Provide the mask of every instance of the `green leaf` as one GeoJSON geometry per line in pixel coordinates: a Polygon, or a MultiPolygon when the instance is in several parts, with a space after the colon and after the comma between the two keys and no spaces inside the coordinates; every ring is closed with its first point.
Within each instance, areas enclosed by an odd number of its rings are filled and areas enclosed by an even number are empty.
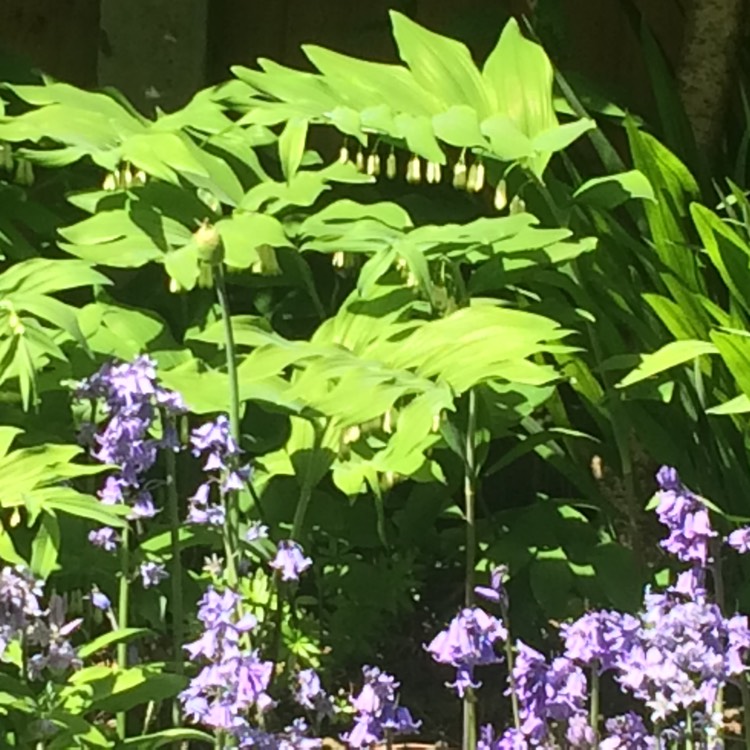
{"type": "Polygon", "coordinates": [[[177,174],[197,175],[205,178],[209,176],[206,169],[195,156],[187,136],[172,132],[152,131],[136,135],[126,140],[122,147],[122,158],[148,174],[166,181],[178,184],[177,174]]]}
{"type": "Polygon", "coordinates": [[[459,42],[430,31],[398,12],[391,10],[390,15],[394,35],[401,59],[407,64],[417,84],[440,99],[446,109],[454,105],[467,105],[474,108],[482,119],[491,113],[490,103],[482,77],[465,45],[459,42]]]}
{"type": "Polygon", "coordinates": [[[532,141],[522,131],[514,121],[505,115],[494,115],[481,123],[481,132],[489,139],[492,153],[495,157],[505,162],[511,162],[520,161],[531,157],[533,153],[532,141]]]}
{"type": "Polygon", "coordinates": [[[721,415],[725,415],[744,414],[750,412],[750,398],[744,393],[722,404],[706,409],[706,414],[721,415]]]}
{"type": "Polygon", "coordinates": [[[47,579],[56,568],[60,545],[60,530],[58,521],[54,515],[47,513],[42,516],[40,527],[32,543],[32,552],[30,566],[33,573],[43,580],[47,579]]]}
{"type": "Polygon", "coordinates": [[[199,730],[184,728],[163,729],[156,733],[129,738],[115,745],[117,750],[156,750],[167,745],[182,746],[193,741],[210,746],[214,741],[213,736],[199,730]]]}
{"type": "Polygon", "coordinates": [[[553,550],[539,552],[530,567],[530,579],[531,589],[537,601],[548,617],[564,617],[568,615],[569,603],[574,583],[574,576],[563,548],[558,548],[553,550]]]}
{"type": "Polygon", "coordinates": [[[717,354],[720,350],[710,342],[694,340],[681,340],[668,343],[657,351],[643,356],[640,365],[620,381],[615,387],[622,388],[627,387],[659,374],[671,368],[707,354],[717,354]]]}
{"type": "Polygon", "coordinates": [[[613,208],[631,199],[637,199],[655,201],[655,195],[650,183],[645,175],[636,169],[623,173],[590,179],[578,188],[573,195],[574,198],[587,204],[607,209],[613,208]]]}
{"type": "Polygon", "coordinates": [[[225,261],[228,266],[236,268],[249,268],[258,258],[256,248],[262,245],[267,245],[273,248],[289,247],[291,244],[280,221],[274,217],[266,214],[251,212],[235,212],[232,217],[220,220],[215,226],[221,236],[225,251],[225,261]]]}
{"type": "Polygon", "coordinates": [[[198,258],[197,249],[194,243],[190,243],[184,247],[169,252],[164,255],[164,263],[165,269],[171,278],[175,280],[182,289],[189,290],[193,289],[197,280],[199,275],[198,258]]]}
{"type": "Polygon", "coordinates": [[[734,231],[728,223],[722,220],[709,209],[694,202],[690,207],[691,215],[708,255],[735,299],[750,313],[750,290],[747,285],[750,280],[750,247],[738,233],[734,231]]]}
{"type": "Polygon", "coordinates": [[[716,331],[711,331],[711,338],[721,355],[726,365],[741,391],[750,398],[750,337],[716,331]]]}
{"type": "Polygon", "coordinates": [[[406,140],[409,150],[430,161],[442,164],[446,164],[446,158],[436,139],[430,118],[420,115],[416,116],[405,113],[399,113],[394,119],[398,135],[406,140]]]}
{"type": "Polygon", "coordinates": [[[286,125],[279,139],[278,145],[280,161],[285,179],[289,182],[296,173],[301,163],[307,137],[308,123],[307,119],[299,118],[292,118],[286,125]]]}
{"type": "Polygon", "coordinates": [[[78,655],[81,659],[87,659],[100,651],[111,647],[120,643],[128,643],[134,640],[145,637],[153,633],[147,628],[128,627],[111,631],[106,633],[79,647],[77,651],[78,655]]]}
{"type": "Polygon", "coordinates": [[[0,560],[11,565],[22,565],[26,568],[27,562],[17,552],[11,535],[4,525],[0,524],[0,560]]]}
{"type": "MultiPolygon", "coordinates": [[[[490,95],[493,112],[509,119],[522,135],[533,141],[538,135],[555,127],[558,123],[554,108],[552,93],[553,71],[550,61],[542,48],[524,37],[515,19],[511,19],[505,26],[497,44],[485,62],[482,73],[486,89],[490,95]]],[[[534,158],[532,169],[540,177],[549,159],[548,154],[534,158]]]]}
{"type": "Polygon", "coordinates": [[[0,425],[0,458],[6,455],[15,438],[19,435],[23,433],[22,429],[6,425],[0,425]]]}
{"type": "Polygon", "coordinates": [[[446,111],[433,116],[432,121],[434,132],[437,138],[453,146],[469,148],[475,147],[486,148],[487,144],[480,129],[477,111],[473,107],[466,105],[456,105],[446,111]]]}
{"type": "Polygon", "coordinates": [[[106,506],[94,498],[71,489],[61,487],[44,490],[38,490],[31,495],[36,498],[48,509],[66,513],[84,518],[91,521],[118,528],[123,528],[128,525],[125,516],[131,511],[121,506],[106,506]]]}
{"type": "MultiPolygon", "coordinates": [[[[100,677],[101,687],[96,691],[101,693],[92,703],[92,709],[110,712],[126,711],[150,701],[162,701],[176,696],[187,684],[187,678],[181,675],[173,674],[160,670],[158,664],[150,664],[146,667],[134,667],[124,670],[106,670],[110,673],[100,677]]],[[[70,680],[77,684],[80,680],[81,671],[70,680]]],[[[96,690],[98,686],[94,682],[93,686],[96,690]]]]}

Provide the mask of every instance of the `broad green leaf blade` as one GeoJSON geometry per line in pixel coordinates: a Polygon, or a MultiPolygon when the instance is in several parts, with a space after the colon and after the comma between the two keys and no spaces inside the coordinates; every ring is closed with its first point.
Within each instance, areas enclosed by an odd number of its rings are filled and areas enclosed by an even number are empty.
{"type": "Polygon", "coordinates": [[[187,746],[193,741],[207,746],[213,744],[214,737],[206,733],[195,729],[181,728],[163,729],[156,733],[129,738],[116,745],[116,750],[155,750],[167,746],[187,746]]]}
{"type": "Polygon", "coordinates": [[[558,123],[554,108],[552,93],[553,69],[547,55],[540,46],[524,37],[516,21],[512,18],[506,25],[496,46],[485,62],[482,74],[487,89],[492,95],[494,112],[510,119],[523,134],[532,140],[538,135],[555,127],[558,123]]]}
{"type": "Polygon", "coordinates": [[[716,331],[711,331],[711,337],[727,367],[734,378],[739,388],[746,396],[750,397],[750,337],[716,331]]]}
{"type": "Polygon", "coordinates": [[[142,638],[154,633],[146,628],[129,627],[108,632],[79,647],[78,650],[78,656],[82,659],[86,659],[104,649],[109,648],[120,643],[127,643],[139,638],[142,638]]]}
{"type": "Polygon", "coordinates": [[[442,101],[446,109],[454,105],[468,105],[476,110],[481,120],[492,112],[482,77],[465,45],[426,29],[400,13],[391,10],[390,14],[394,35],[401,58],[408,66],[417,83],[434,96],[442,101]]]}
{"type": "Polygon", "coordinates": [[[57,567],[57,562],[60,545],[60,530],[58,521],[54,515],[47,513],[42,516],[40,527],[32,544],[32,554],[30,564],[31,571],[42,580],[46,580],[57,567]]]}
{"type": "Polygon", "coordinates": [[[719,415],[730,415],[750,413],[750,397],[744,393],[726,402],[710,408],[706,409],[706,414],[719,415]]]}
{"type": "Polygon", "coordinates": [[[643,356],[641,364],[618,383],[615,387],[624,388],[659,374],[671,368],[685,363],[703,355],[719,353],[718,347],[709,342],[694,340],[682,340],[669,343],[657,351],[643,356]]]}
{"type": "Polygon", "coordinates": [[[302,118],[293,118],[287,123],[279,139],[278,146],[280,160],[284,177],[288,183],[296,173],[301,163],[307,137],[308,121],[302,118]]]}
{"type": "Polygon", "coordinates": [[[619,174],[590,179],[578,188],[573,195],[573,198],[590,205],[608,209],[613,208],[631,199],[655,201],[654,191],[647,177],[637,169],[619,174]]]}

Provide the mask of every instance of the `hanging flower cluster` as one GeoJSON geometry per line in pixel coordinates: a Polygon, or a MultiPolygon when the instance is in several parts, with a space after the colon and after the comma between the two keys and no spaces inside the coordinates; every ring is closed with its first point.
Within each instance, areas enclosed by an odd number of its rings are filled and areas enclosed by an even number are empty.
{"type": "Polygon", "coordinates": [[[47,609],[42,608],[40,600],[43,595],[43,582],[37,579],[25,568],[18,566],[14,568],[6,566],[0,570],[0,660],[5,661],[9,647],[14,643],[19,643],[26,654],[25,664],[28,678],[32,680],[40,679],[45,670],[58,674],[81,667],[81,662],[68,638],[80,626],[82,618],[66,622],[66,609],[64,600],[57,593],[50,596],[47,609]]]}
{"type": "MultiPolygon", "coordinates": [[[[103,463],[117,467],[117,471],[108,477],[99,495],[102,502],[109,505],[126,504],[130,507],[130,520],[150,519],[157,513],[152,496],[145,484],[146,475],[155,463],[159,449],[178,450],[179,444],[173,422],[175,417],[185,412],[186,408],[179,394],[163,388],[158,384],[154,362],[148,356],[141,356],[128,363],[106,363],[94,374],[77,385],[75,393],[76,400],[92,402],[95,409],[102,409],[106,421],[98,432],[95,423],[84,423],[81,432],[82,440],[87,443],[93,456],[103,463]],[[152,436],[159,420],[162,434],[159,439],[152,436]]],[[[116,551],[119,540],[114,528],[105,527],[90,531],[89,542],[108,552],[116,551]]],[[[164,567],[148,561],[140,571],[145,586],[156,585],[166,574],[164,567]]]]}
{"type": "Polygon", "coordinates": [[[242,489],[249,477],[251,472],[249,465],[240,465],[242,452],[231,433],[228,417],[220,414],[214,421],[208,422],[193,430],[190,439],[193,456],[205,458],[203,469],[209,476],[198,488],[190,500],[188,522],[216,526],[222,526],[225,522],[225,510],[223,499],[229,491],[242,489]],[[212,499],[212,487],[217,487],[218,502],[212,499]]]}
{"type": "Polygon", "coordinates": [[[185,714],[193,721],[215,730],[223,731],[240,740],[249,736],[251,711],[265,712],[274,705],[267,691],[273,668],[273,662],[262,660],[258,652],[247,647],[247,636],[256,628],[256,617],[240,612],[241,596],[230,589],[220,592],[210,587],[200,601],[198,617],[203,626],[203,632],[197,640],[184,647],[193,661],[202,660],[205,665],[180,695],[185,714]]]}
{"type": "Polygon", "coordinates": [[[383,742],[386,738],[401,734],[409,734],[417,731],[420,724],[414,721],[408,709],[398,705],[396,693],[399,683],[391,676],[374,667],[365,666],[363,670],[364,683],[361,692],[350,701],[356,712],[354,726],[350,732],[341,737],[352,748],[368,747],[383,742]]]}
{"type": "MultiPolygon", "coordinates": [[[[587,712],[589,686],[585,670],[596,677],[610,672],[623,691],[643,703],[664,741],[682,740],[686,735],[684,720],[688,716],[693,730],[713,747],[723,718],[714,711],[720,691],[745,673],[744,658],[750,650],[750,628],[745,615],[724,616],[719,607],[708,598],[708,579],[718,533],[713,529],[705,502],[683,485],[674,469],[664,467],[658,472],[657,515],[669,532],[662,546],[679,561],[688,565],[664,593],[646,592],[642,609],[638,616],[609,611],[592,611],[559,629],[564,647],[562,655],[548,662],[542,654],[521,641],[516,642],[511,682],[518,708],[519,724],[498,736],[490,726],[483,729],[479,743],[480,750],[524,750],[531,747],[557,747],[564,736],[565,747],[586,750],[598,747],[604,750],[654,750],[659,746],[653,732],[648,732],[643,718],[634,712],[605,720],[605,736],[599,738],[587,712]]],[[[492,618],[481,610],[464,610],[427,648],[436,660],[469,672],[472,665],[498,661],[491,644],[506,637],[505,631],[491,626],[492,618]]],[[[477,587],[476,593],[506,609],[508,600],[502,583],[505,570],[493,570],[490,587],[477,587]]],[[[734,531],[724,541],[739,552],[750,551],[750,527],[734,531]]],[[[477,687],[467,678],[455,684],[466,686],[477,687]]]]}

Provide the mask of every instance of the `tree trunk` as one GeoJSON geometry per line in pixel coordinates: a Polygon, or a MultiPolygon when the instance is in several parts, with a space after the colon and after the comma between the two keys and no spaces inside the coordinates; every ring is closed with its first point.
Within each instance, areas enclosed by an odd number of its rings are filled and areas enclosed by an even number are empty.
{"type": "Polygon", "coordinates": [[[743,0],[693,0],[689,10],[682,51],[682,59],[678,76],[681,97],[688,119],[691,124],[698,148],[711,158],[719,147],[728,95],[735,80],[731,77],[738,59],[744,4],[743,0]]]}

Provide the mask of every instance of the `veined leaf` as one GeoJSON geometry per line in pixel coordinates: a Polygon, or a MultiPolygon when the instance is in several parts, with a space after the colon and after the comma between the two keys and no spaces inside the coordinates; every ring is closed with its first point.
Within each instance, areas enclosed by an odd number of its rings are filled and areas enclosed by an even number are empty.
{"type": "Polygon", "coordinates": [[[630,199],[637,199],[655,201],[654,191],[646,176],[638,170],[632,170],[618,174],[590,179],[578,188],[573,195],[574,198],[588,204],[606,208],[613,208],[630,199]]]}
{"type": "Polygon", "coordinates": [[[750,413],[750,397],[744,393],[724,403],[706,409],[706,414],[719,415],[730,415],[750,413]]]}
{"type": "Polygon", "coordinates": [[[622,388],[627,387],[679,365],[683,364],[700,356],[719,353],[718,347],[709,342],[694,340],[682,340],[669,343],[657,351],[651,354],[644,355],[640,365],[619,382],[615,387],[622,388]]]}
{"type": "Polygon", "coordinates": [[[142,638],[153,633],[149,629],[145,628],[128,627],[108,632],[79,647],[77,651],[78,655],[81,659],[86,659],[104,649],[109,648],[120,643],[127,643],[139,638],[142,638]]]}
{"type": "Polygon", "coordinates": [[[308,120],[301,118],[293,118],[287,123],[279,139],[278,146],[282,169],[285,179],[289,182],[296,173],[300,165],[305,148],[308,126],[308,120]]]}
{"type": "Polygon", "coordinates": [[[390,14],[394,34],[401,58],[408,66],[417,83],[435,96],[442,100],[446,108],[456,105],[466,104],[476,109],[481,120],[491,113],[491,107],[482,77],[465,45],[426,29],[400,13],[392,10],[390,14]]]}

